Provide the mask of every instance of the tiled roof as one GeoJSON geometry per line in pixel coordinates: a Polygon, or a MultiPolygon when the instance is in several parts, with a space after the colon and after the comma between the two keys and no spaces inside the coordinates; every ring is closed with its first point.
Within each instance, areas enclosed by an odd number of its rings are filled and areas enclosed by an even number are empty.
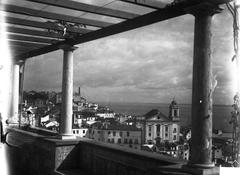
{"type": "Polygon", "coordinates": [[[152,118],[153,117],[159,117],[164,120],[169,121],[171,121],[169,118],[157,109],[153,109],[144,115],[146,118],[146,120],[148,120],[152,118]]]}
{"type": "Polygon", "coordinates": [[[109,124],[105,126],[101,125],[102,126],[98,127],[98,129],[105,130],[110,130],[125,131],[140,131],[142,130],[136,127],[137,126],[133,126],[118,124],[109,124]]]}

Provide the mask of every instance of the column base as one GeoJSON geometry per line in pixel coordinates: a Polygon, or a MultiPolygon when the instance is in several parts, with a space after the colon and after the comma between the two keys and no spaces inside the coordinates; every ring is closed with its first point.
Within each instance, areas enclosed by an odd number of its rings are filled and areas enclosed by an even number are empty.
{"type": "Polygon", "coordinates": [[[75,140],[77,137],[74,135],[67,135],[61,134],[57,136],[58,139],[65,140],[75,140]]]}
{"type": "Polygon", "coordinates": [[[214,167],[214,163],[213,165],[207,165],[196,164],[192,165],[183,165],[182,168],[185,172],[188,172],[194,175],[219,175],[220,173],[220,168],[218,167],[214,167]]]}

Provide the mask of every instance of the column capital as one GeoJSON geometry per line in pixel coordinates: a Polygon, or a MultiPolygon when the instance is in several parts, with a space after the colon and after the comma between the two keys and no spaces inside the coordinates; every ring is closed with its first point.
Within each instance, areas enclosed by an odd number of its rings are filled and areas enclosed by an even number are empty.
{"type": "Polygon", "coordinates": [[[223,9],[218,6],[218,5],[206,2],[199,4],[192,7],[188,8],[185,9],[186,12],[195,16],[195,17],[208,16],[213,16],[214,14],[221,13],[221,12],[223,9]]]}
{"type": "Polygon", "coordinates": [[[65,51],[73,51],[77,49],[78,47],[68,44],[62,44],[64,45],[60,45],[59,48],[65,51]]]}

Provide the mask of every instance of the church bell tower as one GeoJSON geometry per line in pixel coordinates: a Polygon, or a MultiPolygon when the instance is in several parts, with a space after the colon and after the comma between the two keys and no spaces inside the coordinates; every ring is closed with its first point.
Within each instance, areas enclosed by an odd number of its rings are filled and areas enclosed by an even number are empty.
{"type": "Polygon", "coordinates": [[[173,98],[173,99],[169,106],[169,118],[173,121],[179,121],[180,120],[179,111],[179,105],[178,107],[176,100],[175,102],[175,98],[173,98]]]}

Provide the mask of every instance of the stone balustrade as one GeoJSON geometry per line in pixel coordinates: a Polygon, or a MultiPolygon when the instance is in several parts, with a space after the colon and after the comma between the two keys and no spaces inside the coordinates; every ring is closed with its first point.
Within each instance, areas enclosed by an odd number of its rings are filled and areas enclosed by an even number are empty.
{"type": "Polygon", "coordinates": [[[47,136],[41,135],[39,130],[35,133],[12,128],[9,128],[8,142],[13,146],[7,147],[8,163],[10,166],[11,174],[38,175],[48,175],[56,174],[60,175],[75,174],[112,175],[131,175],[174,174],[187,174],[180,167],[187,162],[185,162],[170,157],[133,149],[111,144],[98,142],[89,139],[83,138],[72,140],[65,140],[57,139],[55,135],[52,133],[47,136]]]}

